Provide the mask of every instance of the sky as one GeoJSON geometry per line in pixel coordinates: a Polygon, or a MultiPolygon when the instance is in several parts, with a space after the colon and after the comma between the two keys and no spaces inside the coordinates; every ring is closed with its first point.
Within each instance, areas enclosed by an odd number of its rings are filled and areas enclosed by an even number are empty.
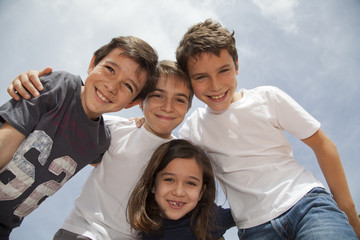
{"type": "MultiPolygon", "coordinates": [[[[156,49],[161,59],[175,60],[175,50],[182,36],[190,26],[208,18],[217,20],[229,29],[234,30],[239,57],[239,66],[238,87],[249,89],[264,85],[277,86],[289,94],[322,124],[321,128],[336,144],[341,157],[352,195],[358,212],[360,212],[360,166],[359,162],[360,148],[360,108],[359,104],[360,90],[360,45],[356,39],[360,39],[360,0],[324,0],[310,1],[288,0],[187,0],[180,1],[112,0],[54,0],[50,1],[38,0],[0,0],[0,50],[1,54],[0,63],[0,105],[9,100],[6,89],[9,83],[22,72],[32,69],[40,70],[50,65],[55,70],[64,70],[79,75],[85,80],[87,75],[87,69],[94,51],[114,37],[132,35],[142,38],[156,49]]],[[[52,238],[72,208],[73,203],[92,167],[86,167],[53,196],[49,198],[25,219],[20,227],[15,229],[11,236],[10,240],[34,239],[43,240],[52,238]]],[[[294,155],[297,161],[327,185],[312,151],[299,140],[287,135],[294,148],[294,155]]],[[[124,117],[141,116],[141,111],[136,107],[115,114],[124,117]]],[[[225,239],[238,239],[234,228],[225,233],[225,239]]],[[[188,114],[204,104],[195,99],[193,105],[188,114]]],[[[223,193],[219,192],[218,202],[224,203],[223,193]]]]}

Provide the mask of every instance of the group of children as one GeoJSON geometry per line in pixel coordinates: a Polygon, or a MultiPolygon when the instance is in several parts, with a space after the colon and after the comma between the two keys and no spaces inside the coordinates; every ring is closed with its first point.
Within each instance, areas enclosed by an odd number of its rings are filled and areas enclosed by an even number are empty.
{"type": "Polygon", "coordinates": [[[180,42],[176,52],[177,63],[170,61],[158,61],[156,53],[146,42],[134,37],[118,37],[95,52],[88,71],[89,75],[83,86],[80,78],[68,73],[44,71],[40,81],[34,73],[21,74],[7,89],[13,99],[0,108],[1,127],[0,132],[0,239],[8,239],[12,229],[20,225],[22,220],[46,198],[54,193],[79,170],[88,164],[95,165],[69,215],[53,239],[218,239],[229,228],[237,225],[239,239],[357,239],[360,235],[360,224],[336,147],[320,128],[320,124],[288,95],[276,87],[259,87],[251,90],[241,89],[237,91],[238,58],[234,34],[214,20],[208,19],[189,28],[180,42]],[[300,139],[314,151],[332,194],[328,193],[318,180],[296,162],[283,131],[287,131],[300,139]],[[143,110],[145,122],[141,128],[126,119],[101,114],[137,105],[143,110]],[[205,108],[196,109],[179,130],[179,141],[171,133],[182,122],[191,105],[193,95],[206,104],[205,108]],[[229,202],[230,210],[215,205],[215,175],[219,181],[229,202]],[[37,96],[34,85],[42,91],[39,97],[30,98],[25,88],[37,96]]]}

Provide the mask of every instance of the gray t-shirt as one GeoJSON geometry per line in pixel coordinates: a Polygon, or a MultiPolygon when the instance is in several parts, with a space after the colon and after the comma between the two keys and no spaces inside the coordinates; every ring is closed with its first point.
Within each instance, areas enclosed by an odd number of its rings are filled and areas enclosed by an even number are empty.
{"type": "Polygon", "coordinates": [[[41,78],[44,89],[39,97],[28,100],[22,99],[18,101],[11,100],[0,107],[0,116],[1,126],[5,121],[27,137],[18,149],[13,158],[0,172],[0,237],[10,233],[11,229],[20,225],[24,217],[40,205],[43,200],[52,195],[64,185],[71,177],[88,164],[100,162],[103,154],[108,149],[110,142],[110,133],[105,125],[102,117],[95,121],[90,120],[85,113],[80,98],[82,82],[81,78],[65,72],[54,72],[41,78]]]}

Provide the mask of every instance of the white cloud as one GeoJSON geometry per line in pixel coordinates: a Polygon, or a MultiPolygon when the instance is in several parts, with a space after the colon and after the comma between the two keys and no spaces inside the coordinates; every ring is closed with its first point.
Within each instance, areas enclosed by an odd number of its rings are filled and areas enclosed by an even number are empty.
{"type": "Polygon", "coordinates": [[[260,9],[263,15],[274,21],[279,24],[282,29],[290,33],[296,34],[298,30],[296,23],[296,17],[295,10],[299,4],[299,0],[253,0],[254,4],[256,4],[260,9]]]}
{"type": "MultiPolygon", "coordinates": [[[[239,86],[248,88],[263,85],[275,85],[285,90],[311,113],[322,122],[322,127],[338,146],[342,158],[356,206],[360,211],[360,201],[358,153],[360,138],[360,132],[357,125],[360,121],[360,110],[357,104],[360,87],[359,77],[360,48],[357,42],[360,37],[358,25],[360,18],[359,4],[354,1],[321,0],[315,1],[277,0],[215,0],[155,1],[137,0],[130,1],[120,0],[54,0],[50,1],[36,0],[0,0],[0,50],[2,54],[0,61],[0,81],[1,85],[0,104],[8,100],[5,86],[21,72],[30,69],[40,69],[48,65],[57,70],[66,70],[86,77],[86,69],[94,51],[115,36],[122,35],[133,35],[143,38],[156,48],[161,58],[174,59],[174,52],[180,39],[189,26],[208,18],[213,18],[221,22],[230,29],[235,29],[240,60],[239,86]]],[[[73,202],[88,172],[79,175],[25,219],[24,225],[14,231],[14,240],[27,238],[36,239],[49,239],[60,226],[72,206],[73,202]],[[53,204],[59,207],[61,214],[53,210],[53,204]],[[51,214],[51,221],[43,221],[51,214]]],[[[294,149],[296,156],[303,157],[304,147],[309,154],[306,161],[300,160],[315,172],[315,176],[322,176],[311,151],[296,139],[294,149]]],[[[142,113],[138,110],[132,109],[120,112],[123,117],[137,116],[142,113]]],[[[235,233],[225,239],[237,239],[235,233]]],[[[195,101],[192,112],[199,102],[195,101]]]]}

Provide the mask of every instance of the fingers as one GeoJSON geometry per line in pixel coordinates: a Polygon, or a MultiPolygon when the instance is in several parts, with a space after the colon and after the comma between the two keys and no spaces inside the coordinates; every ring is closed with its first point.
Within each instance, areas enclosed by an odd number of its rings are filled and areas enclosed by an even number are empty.
{"type": "Polygon", "coordinates": [[[10,84],[7,89],[8,94],[14,99],[17,101],[21,99],[20,98],[15,89],[14,90],[13,82],[11,83],[10,84]]]}
{"type": "MultiPolygon", "coordinates": [[[[25,88],[35,97],[39,95],[38,91],[36,90],[41,91],[43,90],[43,86],[39,78],[40,77],[51,73],[52,72],[52,68],[51,67],[47,67],[41,71],[29,71],[28,77],[30,81],[31,82],[26,81],[22,82],[25,88]]],[[[26,80],[25,78],[24,80],[26,80]]]]}
{"type": "Polygon", "coordinates": [[[19,75],[19,79],[14,80],[14,87],[18,93],[19,94],[25,98],[28,99],[30,98],[29,92],[33,97],[38,97],[39,93],[35,86],[37,86],[41,85],[41,89],[42,89],[42,85],[38,77],[39,73],[38,71],[29,71],[28,74],[23,74],[19,75]]]}
{"type": "Polygon", "coordinates": [[[143,117],[132,117],[128,120],[133,121],[135,121],[137,127],[140,128],[141,128],[141,127],[145,122],[145,118],[143,117]]]}
{"type": "Polygon", "coordinates": [[[16,100],[19,100],[21,96],[26,99],[30,99],[30,94],[35,97],[37,97],[40,95],[38,91],[42,91],[43,90],[43,86],[39,78],[41,76],[48,74],[52,72],[52,68],[48,67],[41,71],[37,71],[31,70],[27,72],[21,74],[11,82],[7,89],[8,92],[10,96],[16,100]]]}
{"type": "MultiPolygon", "coordinates": [[[[8,91],[11,96],[14,96],[15,93],[18,97],[19,95],[26,99],[30,99],[30,95],[26,89],[26,87],[29,87],[29,79],[27,74],[26,73],[20,74],[8,87],[8,91]]],[[[38,95],[39,93],[36,91],[34,96],[38,95]]],[[[33,90],[34,87],[30,88],[30,90],[33,90]]],[[[18,100],[18,99],[14,97],[14,99],[18,100]]]]}
{"type": "Polygon", "coordinates": [[[50,67],[46,67],[44,70],[40,71],[40,76],[39,74],[40,77],[50,73],[52,72],[52,68],[50,67]]]}

